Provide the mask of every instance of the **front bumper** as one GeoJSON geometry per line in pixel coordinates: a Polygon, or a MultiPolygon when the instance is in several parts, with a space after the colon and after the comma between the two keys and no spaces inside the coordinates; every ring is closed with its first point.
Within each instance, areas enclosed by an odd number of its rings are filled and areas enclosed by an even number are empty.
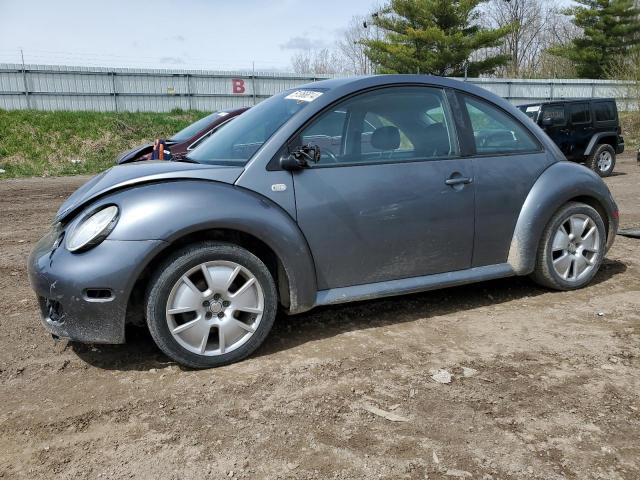
{"type": "Polygon", "coordinates": [[[59,240],[64,233],[60,230],[53,230],[36,245],[29,258],[28,267],[30,281],[40,303],[43,326],[53,335],[81,342],[96,343],[125,343],[124,329],[128,302],[135,282],[149,259],[164,246],[164,242],[158,240],[142,241],[122,241],[106,240],[89,251],[77,254],[69,252],[59,240]]]}

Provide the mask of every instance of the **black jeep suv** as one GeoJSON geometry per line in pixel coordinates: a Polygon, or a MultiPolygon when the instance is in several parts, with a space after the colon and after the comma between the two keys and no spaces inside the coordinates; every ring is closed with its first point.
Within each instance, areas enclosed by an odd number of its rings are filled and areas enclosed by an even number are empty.
{"type": "Polygon", "coordinates": [[[621,154],[624,150],[624,141],[621,132],[615,99],[609,98],[596,98],[592,99],[561,100],[522,105],[517,107],[543,128],[547,134],[559,147],[569,160],[583,163],[603,177],[609,176],[614,170],[616,158],[616,154],[621,154]]]}

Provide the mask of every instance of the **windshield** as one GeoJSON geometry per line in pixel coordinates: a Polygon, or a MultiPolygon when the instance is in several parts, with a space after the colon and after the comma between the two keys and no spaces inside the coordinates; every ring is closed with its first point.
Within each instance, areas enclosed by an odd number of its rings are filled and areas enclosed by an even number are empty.
{"type": "Polygon", "coordinates": [[[172,136],[169,140],[177,142],[181,142],[185,141],[189,139],[212,123],[217,119],[225,116],[229,114],[226,112],[214,112],[191,124],[178,132],[172,136]]]}
{"type": "Polygon", "coordinates": [[[283,125],[293,116],[316,98],[320,96],[323,92],[312,90],[298,90],[285,92],[269,98],[241,115],[223,129],[210,137],[189,154],[189,159],[206,164],[238,166],[244,165],[263,144],[283,125]]]}
{"type": "Polygon", "coordinates": [[[535,122],[537,122],[537,118],[541,109],[541,105],[526,105],[522,106],[517,107],[523,112],[530,118],[535,122]]]}

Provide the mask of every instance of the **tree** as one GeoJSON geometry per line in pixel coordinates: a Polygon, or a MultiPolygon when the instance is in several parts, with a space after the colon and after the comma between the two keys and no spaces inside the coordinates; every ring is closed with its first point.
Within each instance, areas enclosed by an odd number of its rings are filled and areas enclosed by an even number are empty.
{"type": "Polygon", "coordinates": [[[510,27],[504,38],[503,44],[497,48],[499,52],[509,57],[509,61],[504,68],[504,75],[510,77],[519,77],[523,74],[529,77],[539,64],[541,53],[544,48],[545,31],[552,15],[552,11],[546,0],[535,1],[527,0],[492,0],[487,6],[486,12],[489,26],[496,28],[510,27]]]}
{"type": "Polygon", "coordinates": [[[365,17],[353,17],[349,25],[344,31],[341,38],[337,43],[337,47],[345,61],[345,68],[349,73],[357,75],[366,75],[374,72],[373,66],[367,55],[367,48],[363,41],[369,40],[374,38],[373,29],[367,27],[367,22],[365,17]]]}
{"type": "Polygon", "coordinates": [[[310,74],[323,75],[345,73],[344,62],[340,55],[336,50],[324,48],[314,50],[306,50],[296,53],[291,57],[291,61],[294,72],[298,74],[310,74]]]}
{"type": "Polygon", "coordinates": [[[363,41],[367,48],[367,54],[381,73],[426,73],[457,76],[464,74],[466,66],[469,74],[474,76],[493,72],[496,68],[506,64],[510,58],[503,54],[485,55],[480,58],[471,58],[473,53],[485,49],[495,48],[500,45],[511,26],[493,29],[482,27],[479,22],[480,13],[477,7],[488,0],[392,0],[377,15],[372,16],[372,21],[384,34],[381,39],[367,39],[363,41]]]}
{"type": "Polygon", "coordinates": [[[550,0],[491,0],[482,11],[483,24],[487,27],[494,28],[511,27],[502,44],[492,52],[507,55],[510,60],[505,66],[496,70],[499,75],[514,78],[545,78],[563,76],[575,76],[575,69],[571,61],[550,55],[547,51],[551,47],[568,43],[581,34],[581,30],[570,22],[569,18],[558,10],[550,0]]]}
{"type": "Polygon", "coordinates": [[[568,44],[552,48],[550,52],[555,55],[575,62],[577,74],[580,78],[604,78],[615,62],[636,50],[640,44],[640,10],[634,6],[633,0],[574,0],[581,5],[566,9],[563,13],[573,16],[573,23],[583,29],[583,35],[574,39],[568,44]]]}

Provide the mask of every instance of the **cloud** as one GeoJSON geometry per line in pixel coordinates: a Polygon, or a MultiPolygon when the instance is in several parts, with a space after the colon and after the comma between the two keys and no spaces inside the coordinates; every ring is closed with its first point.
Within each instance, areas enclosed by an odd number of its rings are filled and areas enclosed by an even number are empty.
{"type": "Polygon", "coordinates": [[[185,64],[185,62],[183,58],[179,57],[165,56],[166,57],[162,57],[158,60],[163,64],[185,64]]]}
{"type": "Polygon", "coordinates": [[[280,44],[280,48],[284,50],[309,50],[321,48],[325,47],[326,45],[324,41],[317,39],[312,39],[307,37],[295,36],[297,37],[292,37],[284,43],[280,44]]]}

